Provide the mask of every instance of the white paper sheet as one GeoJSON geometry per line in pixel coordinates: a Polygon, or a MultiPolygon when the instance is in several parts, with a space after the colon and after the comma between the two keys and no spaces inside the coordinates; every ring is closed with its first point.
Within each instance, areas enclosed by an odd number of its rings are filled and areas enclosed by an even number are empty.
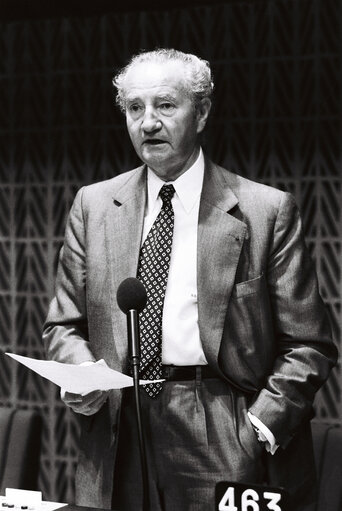
{"type": "Polygon", "coordinates": [[[21,510],[21,506],[26,506],[29,511],[54,511],[60,508],[68,505],[69,504],[47,501],[42,501],[42,493],[39,491],[34,491],[18,489],[6,488],[5,496],[0,496],[0,502],[1,506],[4,510],[9,508],[7,506],[15,506],[10,508],[14,511],[21,510]]]}
{"type": "MultiPolygon", "coordinates": [[[[39,360],[10,353],[5,353],[7,355],[65,390],[65,391],[83,395],[95,390],[103,390],[118,389],[133,386],[133,378],[112,369],[107,366],[105,362],[101,360],[89,366],[83,366],[70,364],[66,364],[53,361],[39,360]]],[[[164,380],[140,380],[141,385],[164,380]]]]}

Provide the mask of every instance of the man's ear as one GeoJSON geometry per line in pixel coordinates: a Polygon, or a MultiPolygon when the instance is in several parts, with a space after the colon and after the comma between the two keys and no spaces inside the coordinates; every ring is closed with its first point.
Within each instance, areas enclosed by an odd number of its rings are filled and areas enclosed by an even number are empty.
{"type": "Polygon", "coordinates": [[[198,126],[197,127],[197,133],[201,133],[203,130],[205,126],[210,112],[211,106],[211,100],[208,98],[202,98],[200,102],[196,105],[196,114],[198,126]]]}

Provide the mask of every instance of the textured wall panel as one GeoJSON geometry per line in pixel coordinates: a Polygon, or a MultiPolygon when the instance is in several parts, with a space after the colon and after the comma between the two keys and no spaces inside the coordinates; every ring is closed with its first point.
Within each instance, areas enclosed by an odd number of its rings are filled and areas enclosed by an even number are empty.
{"type": "MultiPolygon", "coordinates": [[[[53,290],[57,256],[62,242],[67,214],[78,188],[84,184],[108,178],[135,166],[138,162],[127,135],[123,116],[115,107],[111,78],[135,51],[168,45],[198,54],[212,62],[216,86],[212,115],[202,143],[215,161],[243,175],[294,193],[302,213],[306,238],[317,267],[321,291],[329,310],[336,344],[341,345],[341,312],[342,174],[341,164],[342,90],[342,0],[263,0],[256,2],[236,1],[213,6],[116,14],[86,19],[56,19],[7,23],[0,26],[0,341],[3,351],[10,350],[34,357],[42,357],[41,328],[53,290]]],[[[77,458],[78,420],[60,401],[58,389],[7,358],[0,352],[0,405],[40,409],[44,419],[40,482],[44,498],[72,502],[74,473],[77,458]]],[[[316,399],[317,420],[341,423],[342,418],[341,399],[342,373],[340,363],[316,399]]]]}

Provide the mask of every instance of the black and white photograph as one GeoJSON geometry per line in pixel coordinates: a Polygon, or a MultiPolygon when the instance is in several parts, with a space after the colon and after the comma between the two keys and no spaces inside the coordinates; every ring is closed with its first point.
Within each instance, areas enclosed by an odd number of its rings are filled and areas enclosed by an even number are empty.
{"type": "Polygon", "coordinates": [[[16,511],[99,511],[342,511],[342,372],[339,353],[342,339],[342,0],[125,0],[0,0],[0,508],[16,511]]]}

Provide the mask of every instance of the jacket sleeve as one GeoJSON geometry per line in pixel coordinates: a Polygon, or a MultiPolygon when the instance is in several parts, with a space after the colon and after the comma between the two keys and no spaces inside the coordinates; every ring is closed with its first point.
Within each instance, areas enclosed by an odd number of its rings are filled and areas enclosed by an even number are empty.
{"type": "Polygon", "coordinates": [[[326,310],[319,293],[315,268],[305,245],[300,216],[293,197],[286,193],[281,200],[274,228],[272,247],[269,253],[267,273],[267,284],[270,297],[275,337],[277,344],[277,353],[271,374],[267,377],[265,385],[250,408],[250,412],[257,417],[271,430],[279,444],[285,447],[304,420],[310,418],[315,394],[327,378],[332,367],[336,363],[337,351],[331,337],[331,332],[326,310]]]}
{"type": "Polygon", "coordinates": [[[66,228],[64,244],[60,252],[55,289],[55,295],[51,302],[46,320],[43,329],[43,340],[46,350],[47,358],[66,363],[78,364],[87,361],[96,361],[89,347],[86,302],[86,266],[85,243],[85,228],[82,207],[82,200],[83,188],[77,194],[69,215],[66,228]]]}

